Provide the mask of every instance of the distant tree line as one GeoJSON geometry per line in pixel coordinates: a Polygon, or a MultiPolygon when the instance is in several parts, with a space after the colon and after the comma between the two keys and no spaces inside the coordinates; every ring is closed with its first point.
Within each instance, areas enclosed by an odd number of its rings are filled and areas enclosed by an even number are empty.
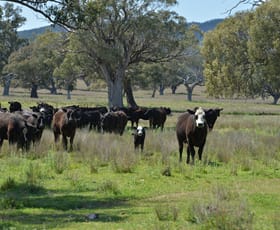
{"type": "Polygon", "coordinates": [[[240,97],[273,96],[275,105],[279,98],[279,68],[276,63],[279,57],[279,13],[280,9],[277,0],[265,1],[239,1],[238,4],[249,3],[256,7],[250,11],[236,14],[223,21],[215,30],[205,33],[201,45],[198,27],[188,25],[185,19],[174,12],[170,11],[170,6],[176,5],[176,0],[129,1],[125,0],[99,1],[47,1],[54,4],[44,4],[40,1],[6,1],[19,3],[41,13],[53,23],[64,26],[69,32],[54,33],[49,31],[28,42],[19,38],[16,31],[25,19],[20,16],[20,10],[8,4],[1,8],[0,22],[6,25],[7,29],[0,32],[3,39],[0,42],[1,61],[0,68],[4,90],[3,94],[7,95],[11,84],[31,89],[31,97],[38,97],[37,90],[41,88],[49,89],[51,93],[56,93],[57,89],[65,88],[69,99],[78,79],[83,79],[88,86],[94,82],[104,81],[108,91],[108,106],[123,106],[123,96],[126,96],[127,105],[134,107],[138,105],[132,92],[137,88],[152,89],[151,97],[158,90],[162,95],[167,87],[171,88],[174,94],[179,84],[184,84],[187,91],[187,99],[192,101],[192,93],[195,86],[206,84],[208,94],[217,97],[240,97]],[[12,37],[16,41],[8,51],[5,42],[12,41],[12,37]],[[13,14],[18,16],[17,22],[12,22],[13,14]]]}
{"type": "MultiPolygon", "coordinates": [[[[90,1],[81,8],[81,18],[79,24],[74,23],[68,27],[71,31],[58,33],[48,32],[39,36],[34,40],[9,55],[8,61],[2,69],[2,74],[13,79],[13,84],[31,89],[31,97],[38,97],[37,88],[49,89],[51,93],[56,93],[57,88],[63,88],[67,90],[69,99],[78,77],[88,83],[101,79],[106,82],[108,90],[108,100],[109,106],[123,106],[123,97],[125,93],[128,106],[137,106],[133,93],[133,88],[143,86],[154,90],[158,89],[161,95],[166,87],[171,87],[173,81],[184,83],[184,79],[193,72],[192,67],[188,64],[193,63],[193,58],[199,57],[199,42],[196,35],[199,31],[196,26],[187,26],[186,19],[169,10],[170,6],[174,5],[175,1],[154,1],[142,2],[136,1],[90,1]]],[[[196,65],[200,67],[202,62],[198,61],[196,65]]]]}

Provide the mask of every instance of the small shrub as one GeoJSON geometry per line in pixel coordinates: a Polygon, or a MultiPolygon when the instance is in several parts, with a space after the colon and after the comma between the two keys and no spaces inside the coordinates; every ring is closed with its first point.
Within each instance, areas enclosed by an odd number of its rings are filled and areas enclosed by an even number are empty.
{"type": "Polygon", "coordinates": [[[164,205],[160,205],[160,206],[155,207],[155,212],[158,219],[158,220],[163,221],[176,221],[178,219],[179,213],[179,209],[175,206],[164,205]]]}
{"type": "Polygon", "coordinates": [[[97,164],[94,163],[96,162],[90,162],[90,166],[89,164],[90,168],[90,173],[93,174],[98,173],[98,169],[97,164]]]}
{"type": "Polygon", "coordinates": [[[0,199],[0,208],[1,210],[6,209],[16,209],[23,208],[23,203],[17,200],[12,197],[5,197],[0,199]]]}
{"type": "Polygon", "coordinates": [[[121,173],[131,173],[134,171],[137,164],[137,162],[136,155],[132,152],[129,151],[129,149],[126,149],[123,147],[119,149],[116,149],[116,152],[112,160],[112,167],[114,172],[121,173]]]}
{"type": "Polygon", "coordinates": [[[8,177],[1,186],[0,189],[2,191],[6,191],[12,189],[16,186],[16,183],[14,179],[10,177],[8,177]]]}
{"type": "Polygon", "coordinates": [[[39,182],[40,174],[40,170],[38,166],[39,165],[35,165],[32,163],[30,163],[28,168],[25,173],[26,175],[26,185],[22,187],[28,192],[33,193],[38,193],[42,191],[43,190],[41,186],[40,185],[40,180],[39,182]]]}
{"type": "Polygon", "coordinates": [[[253,214],[250,210],[246,202],[241,199],[237,199],[236,194],[232,192],[228,194],[229,190],[225,189],[220,189],[223,187],[217,187],[214,192],[214,199],[210,201],[197,201],[189,207],[189,213],[188,220],[194,223],[202,225],[204,229],[213,229],[236,230],[247,230],[252,229],[253,219],[253,214]]]}
{"type": "Polygon", "coordinates": [[[171,170],[170,166],[165,167],[163,170],[162,168],[161,174],[164,176],[171,176],[171,170]]]}
{"type": "Polygon", "coordinates": [[[40,177],[39,173],[40,175],[39,167],[35,165],[32,163],[30,163],[28,168],[27,169],[25,173],[26,175],[26,183],[29,185],[34,185],[38,184],[39,180],[37,179],[40,177]]]}
{"type": "Polygon", "coordinates": [[[115,195],[120,194],[120,191],[117,184],[114,182],[110,180],[108,180],[104,182],[98,187],[97,191],[98,189],[98,191],[103,193],[106,192],[113,193],[115,195]]]}
{"type": "Polygon", "coordinates": [[[54,153],[53,160],[52,164],[54,169],[57,174],[62,174],[64,170],[68,168],[69,160],[69,154],[65,152],[56,152],[58,153],[54,153]]]}

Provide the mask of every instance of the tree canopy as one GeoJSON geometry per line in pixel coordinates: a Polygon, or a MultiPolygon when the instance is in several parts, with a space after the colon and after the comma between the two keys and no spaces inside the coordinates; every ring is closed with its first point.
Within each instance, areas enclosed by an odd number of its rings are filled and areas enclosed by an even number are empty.
{"type": "Polygon", "coordinates": [[[275,105],[280,97],[279,93],[280,91],[279,65],[278,64],[280,48],[279,43],[280,18],[279,17],[280,13],[279,0],[273,0],[262,4],[253,11],[240,13],[233,16],[225,20],[214,30],[205,35],[203,47],[203,54],[205,59],[204,70],[206,81],[207,90],[210,95],[218,97],[220,96],[225,97],[242,96],[249,97],[272,95],[275,105]]]}

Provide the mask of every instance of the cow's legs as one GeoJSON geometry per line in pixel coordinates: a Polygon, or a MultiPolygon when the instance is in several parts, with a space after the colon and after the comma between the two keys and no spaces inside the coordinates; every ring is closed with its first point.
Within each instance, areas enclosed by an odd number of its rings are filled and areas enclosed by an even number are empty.
{"type": "Polygon", "coordinates": [[[141,143],[141,152],[143,152],[144,144],[145,143],[141,143]]]}
{"type": "Polygon", "coordinates": [[[179,162],[182,162],[182,158],[183,146],[183,142],[179,142],[179,162]]]}
{"type": "Polygon", "coordinates": [[[3,143],[4,138],[3,140],[1,137],[0,142],[0,149],[2,147],[3,143]]]}
{"type": "Polygon", "coordinates": [[[202,154],[204,146],[203,144],[200,148],[199,146],[198,152],[199,160],[202,160],[202,154]]]}
{"type": "Polygon", "coordinates": [[[187,164],[191,163],[190,162],[190,154],[192,158],[192,164],[194,164],[195,151],[194,146],[193,146],[189,144],[187,150],[187,164]]]}
{"type": "Polygon", "coordinates": [[[64,149],[67,150],[67,139],[66,135],[63,135],[62,141],[64,149]]]}
{"type": "Polygon", "coordinates": [[[71,136],[70,137],[70,149],[68,150],[73,151],[73,142],[75,134],[75,133],[71,136]]]}
{"type": "Polygon", "coordinates": [[[54,132],[54,140],[56,144],[59,140],[59,135],[61,134],[54,132]]]}

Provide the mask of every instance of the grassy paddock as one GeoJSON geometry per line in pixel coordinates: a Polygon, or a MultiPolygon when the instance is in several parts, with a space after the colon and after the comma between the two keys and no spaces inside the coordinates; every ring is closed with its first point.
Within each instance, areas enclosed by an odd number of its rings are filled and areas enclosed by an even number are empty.
{"type": "MultiPolygon", "coordinates": [[[[135,91],[135,97],[140,106],[168,106],[175,112],[167,118],[166,127],[163,132],[148,130],[147,137],[143,153],[133,150],[133,137],[128,127],[123,136],[111,134],[101,134],[84,129],[78,130],[74,143],[74,152],[63,152],[61,144],[55,145],[51,130],[44,131],[41,143],[25,153],[8,146],[5,141],[0,154],[0,229],[150,229],[278,229],[280,216],[280,158],[279,105],[274,106],[260,100],[253,101],[235,100],[212,100],[204,96],[203,89],[197,90],[191,103],[185,100],[184,88],[181,88],[176,95],[171,95],[168,90],[164,96],[150,97],[150,91],[135,91]],[[179,113],[195,106],[210,108],[220,107],[224,108],[213,130],[208,136],[202,162],[196,161],[194,167],[178,162],[178,147],[174,128],[179,113]]],[[[49,102],[56,106],[73,104],[90,105],[106,105],[106,91],[93,92],[81,91],[73,92],[72,100],[67,102],[65,94],[57,96],[49,96],[45,91],[39,94],[41,98],[29,101],[27,91],[13,90],[9,98],[1,98],[1,104],[4,108],[9,100],[20,100],[25,108],[35,104],[39,101],[49,102]]],[[[144,125],[149,125],[144,121],[140,122],[144,125]]],[[[183,157],[186,161],[185,148],[183,157]]]]}

